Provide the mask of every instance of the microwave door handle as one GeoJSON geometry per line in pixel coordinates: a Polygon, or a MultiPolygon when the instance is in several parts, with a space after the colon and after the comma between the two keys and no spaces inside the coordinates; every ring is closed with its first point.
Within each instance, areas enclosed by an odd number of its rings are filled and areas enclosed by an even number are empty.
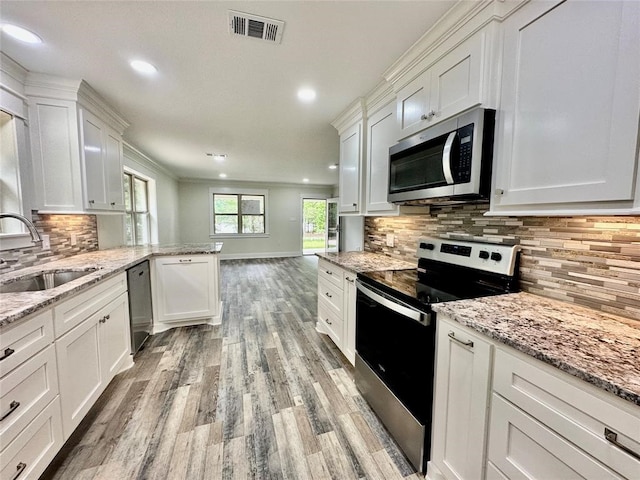
{"type": "Polygon", "coordinates": [[[443,151],[442,163],[443,171],[447,184],[450,185],[454,184],[454,181],[451,169],[451,152],[454,141],[458,131],[455,131],[450,133],[445,143],[443,151]]]}

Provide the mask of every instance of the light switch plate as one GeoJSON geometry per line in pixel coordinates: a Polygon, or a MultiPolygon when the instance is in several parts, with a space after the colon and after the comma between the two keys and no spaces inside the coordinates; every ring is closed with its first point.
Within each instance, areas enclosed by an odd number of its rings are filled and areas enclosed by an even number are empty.
{"type": "Polygon", "coordinates": [[[50,250],[50,236],[48,235],[41,235],[42,241],[42,249],[45,250],[50,250]]]}
{"type": "Polygon", "coordinates": [[[75,233],[71,233],[70,236],[70,245],[73,246],[77,245],[77,236],[75,233]]]}
{"type": "Polygon", "coordinates": [[[390,233],[389,233],[387,234],[386,235],[386,245],[389,247],[394,247],[394,234],[390,233]]]}

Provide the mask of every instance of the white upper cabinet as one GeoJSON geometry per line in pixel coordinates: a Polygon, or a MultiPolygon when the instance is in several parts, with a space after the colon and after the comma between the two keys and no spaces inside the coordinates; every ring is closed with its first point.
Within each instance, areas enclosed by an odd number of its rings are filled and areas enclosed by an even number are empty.
{"type": "Polygon", "coordinates": [[[340,150],[339,183],[340,200],[339,207],[340,213],[360,213],[361,205],[361,167],[360,169],[361,160],[362,122],[359,122],[349,129],[340,136],[340,150]]]}
{"type": "Polygon", "coordinates": [[[483,102],[484,85],[483,87],[486,32],[480,31],[446,54],[420,75],[397,92],[397,121],[399,129],[399,138],[404,138],[483,102]]]}
{"type": "Polygon", "coordinates": [[[563,2],[530,2],[504,21],[504,36],[500,106],[497,117],[496,156],[492,212],[526,214],[625,213],[633,210],[635,193],[640,95],[640,2],[603,1],[585,2],[568,0],[563,2]]]}
{"type": "Polygon", "coordinates": [[[380,214],[397,213],[399,207],[387,201],[389,175],[389,148],[395,144],[397,139],[397,128],[395,110],[395,103],[392,102],[383,107],[367,119],[367,151],[366,186],[365,190],[366,200],[366,212],[380,214]]]}
{"type": "Polygon", "coordinates": [[[114,110],[84,81],[73,81],[45,75],[29,73],[25,85],[25,92],[29,101],[30,135],[36,198],[35,208],[44,213],[122,212],[124,208],[122,175],[123,171],[122,134],[128,123],[114,110]]]}

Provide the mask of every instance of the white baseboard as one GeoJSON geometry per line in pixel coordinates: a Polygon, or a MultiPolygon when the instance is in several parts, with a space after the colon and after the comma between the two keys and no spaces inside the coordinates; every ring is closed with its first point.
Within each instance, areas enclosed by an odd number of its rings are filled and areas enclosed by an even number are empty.
{"type": "Polygon", "coordinates": [[[225,254],[223,253],[219,254],[220,260],[226,260],[249,259],[270,258],[293,257],[302,256],[302,251],[296,251],[294,252],[270,252],[248,253],[231,253],[225,254]]]}

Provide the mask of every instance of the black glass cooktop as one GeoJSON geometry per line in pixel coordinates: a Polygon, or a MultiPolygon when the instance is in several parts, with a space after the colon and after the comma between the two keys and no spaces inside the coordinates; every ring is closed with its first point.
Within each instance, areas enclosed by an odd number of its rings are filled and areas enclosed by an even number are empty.
{"type": "Polygon", "coordinates": [[[443,276],[420,272],[416,269],[409,270],[375,271],[358,274],[359,279],[364,283],[376,287],[386,293],[406,302],[423,308],[435,303],[480,297],[506,293],[506,291],[488,283],[479,278],[470,278],[467,272],[457,272],[451,275],[443,276]]]}

